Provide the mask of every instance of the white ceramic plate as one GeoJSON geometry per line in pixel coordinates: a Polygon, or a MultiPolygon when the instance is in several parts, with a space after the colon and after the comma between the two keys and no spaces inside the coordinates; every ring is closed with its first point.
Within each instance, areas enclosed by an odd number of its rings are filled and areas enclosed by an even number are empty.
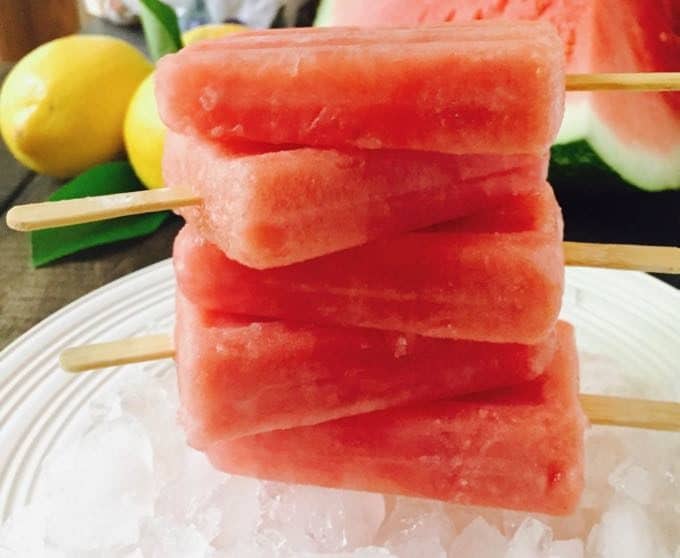
{"type": "MultiPolygon", "coordinates": [[[[79,425],[86,417],[86,403],[94,394],[115,388],[116,384],[125,380],[125,367],[113,368],[101,372],[70,375],[58,368],[58,353],[70,346],[111,340],[153,332],[169,331],[172,323],[174,281],[170,260],[143,269],[103,287],[76,301],[43,321],[0,353],[0,524],[16,509],[30,502],[39,478],[40,464],[49,452],[70,440],[79,430],[79,425]]],[[[667,399],[680,400],[680,291],[641,273],[569,268],[563,315],[576,326],[580,352],[608,362],[602,370],[614,370],[623,378],[618,393],[645,397],[645,386],[662,384],[667,399]]],[[[608,392],[618,391],[610,376],[599,383],[596,373],[583,381],[582,391],[599,391],[600,384],[609,386],[608,392]]],[[[174,367],[172,361],[160,361],[149,368],[150,373],[174,367]]]]}

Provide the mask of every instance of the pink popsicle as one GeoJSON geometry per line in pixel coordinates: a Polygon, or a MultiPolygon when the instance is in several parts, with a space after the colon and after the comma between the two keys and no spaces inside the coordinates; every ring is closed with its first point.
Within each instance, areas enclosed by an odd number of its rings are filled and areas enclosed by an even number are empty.
{"type": "Polygon", "coordinates": [[[242,139],[266,143],[340,147],[351,146],[368,149],[408,149],[462,154],[543,153],[550,147],[562,119],[564,91],[564,48],[554,28],[545,22],[492,21],[403,29],[313,28],[243,34],[190,46],[159,61],[157,73],[157,102],[162,119],[174,131],[222,141],[242,139]]]}
{"type": "Polygon", "coordinates": [[[494,342],[531,344],[541,341],[553,329],[560,308],[563,285],[562,218],[550,186],[546,185],[537,193],[514,197],[504,205],[426,232],[409,233],[297,264],[268,270],[253,270],[229,259],[218,249],[206,241],[191,227],[185,227],[177,237],[174,250],[174,263],[179,287],[187,298],[202,307],[223,312],[321,324],[339,324],[408,332],[429,336],[494,342]]]}
{"type": "Polygon", "coordinates": [[[272,146],[225,147],[202,140],[170,133],[166,141],[164,159],[165,182],[169,187],[191,188],[204,200],[203,205],[186,207],[179,212],[207,239],[218,246],[232,259],[253,268],[269,268],[306,260],[399,232],[404,232],[473,213],[497,204],[510,194],[528,192],[539,188],[547,173],[547,156],[519,155],[449,155],[423,152],[338,150],[309,148],[282,148],[272,151],[272,146]]]}
{"type": "Polygon", "coordinates": [[[310,325],[290,322],[249,319],[202,311],[179,294],[177,298],[177,313],[175,336],[176,360],[184,424],[191,444],[202,449],[209,440],[231,438],[259,432],[301,426],[418,401],[434,400],[515,384],[532,379],[542,372],[553,358],[556,343],[554,334],[535,346],[427,338],[415,335],[352,327],[310,325]]]}
{"type": "Polygon", "coordinates": [[[558,349],[546,372],[533,381],[499,391],[483,393],[457,400],[448,400],[358,415],[311,426],[269,432],[233,440],[216,440],[206,452],[216,467],[227,472],[289,482],[383,492],[439,499],[465,504],[501,507],[554,514],[568,514],[577,504],[582,490],[584,453],[583,436],[586,420],[578,401],[578,363],[572,328],[562,321],[558,326],[558,349]]]}

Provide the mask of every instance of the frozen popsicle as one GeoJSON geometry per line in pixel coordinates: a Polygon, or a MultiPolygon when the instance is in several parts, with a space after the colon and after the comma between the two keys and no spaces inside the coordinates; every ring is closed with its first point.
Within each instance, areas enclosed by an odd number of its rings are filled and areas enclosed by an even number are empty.
{"type": "Polygon", "coordinates": [[[231,258],[245,265],[259,269],[285,265],[330,253],[398,232],[404,232],[469,214],[497,204],[510,194],[532,191],[540,187],[547,173],[547,156],[521,155],[450,155],[424,152],[345,150],[306,148],[281,148],[272,150],[272,146],[226,146],[171,133],[167,137],[164,158],[164,175],[167,186],[193,190],[203,201],[202,205],[185,207],[179,212],[207,239],[218,246],[231,258]]]}
{"type": "Polygon", "coordinates": [[[572,327],[561,321],[558,325],[558,349],[546,372],[533,381],[497,391],[456,399],[373,412],[311,426],[268,432],[233,440],[216,440],[206,451],[215,467],[227,472],[289,482],[400,494],[445,500],[458,503],[501,507],[554,514],[568,514],[577,504],[582,490],[584,453],[583,434],[586,421],[578,400],[578,363],[572,327]]]}
{"type": "Polygon", "coordinates": [[[418,401],[434,400],[515,384],[532,379],[544,371],[554,355],[556,343],[554,332],[538,345],[498,344],[433,338],[357,327],[325,326],[239,317],[203,311],[178,293],[175,336],[176,361],[184,424],[191,444],[200,449],[215,438],[231,438],[259,432],[301,426],[418,401]]]}
{"type": "Polygon", "coordinates": [[[237,35],[190,46],[159,61],[156,88],[159,111],[166,125],[175,131],[221,141],[239,139],[278,144],[300,144],[312,146],[350,146],[369,149],[408,149],[461,154],[544,153],[553,142],[562,118],[565,81],[562,43],[553,27],[546,22],[490,21],[403,29],[361,29],[355,28],[272,30],[237,35]]]}
{"type": "Polygon", "coordinates": [[[178,285],[186,297],[203,308],[224,312],[312,323],[350,325],[408,332],[429,336],[494,342],[531,344],[541,341],[553,328],[560,309],[563,285],[562,217],[551,188],[545,183],[539,192],[514,197],[504,205],[424,232],[408,233],[289,266],[265,270],[253,270],[227,258],[220,250],[206,241],[190,225],[184,228],[175,240],[174,261],[178,285]]]}

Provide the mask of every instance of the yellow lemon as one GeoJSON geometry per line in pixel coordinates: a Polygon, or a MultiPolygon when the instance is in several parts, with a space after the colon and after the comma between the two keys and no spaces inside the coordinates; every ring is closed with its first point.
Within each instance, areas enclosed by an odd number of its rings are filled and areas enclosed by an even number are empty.
{"type": "Polygon", "coordinates": [[[225,24],[212,24],[199,26],[182,33],[182,39],[185,46],[202,40],[219,38],[230,34],[248,31],[250,28],[234,23],[229,23],[225,24]]]}
{"type": "Polygon", "coordinates": [[[131,97],[139,84],[152,70],[152,65],[139,51],[124,41],[112,37],[91,35],[74,35],[46,43],[25,56],[9,73],[0,92],[0,130],[8,147],[18,160],[35,171],[61,178],[76,175],[94,165],[114,158],[123,148],[123,119],[131,97]]]}
{"type": "MultiPolygon", "coordinates": [[[[150,74],[140,85],[132,98],[125,118],[124,131],[125,144],[129,159],[136,173],[142,182],[149,188],[157,188],[163,186],[161,166],[163,147],[166,133],[166,129],[158,114],[154,92],[154,74],[150,74]]],[[[187,44],[201,40],[223,36],[238,32],[245,31],[249,28],[234,24],[210,25],[197,27],[183,34],[183,42],[187,44]]]]}
{"type": "Polygon", "coordinates": [[[137,175],[147,188],[156,188],[164,186],[161,169],[161,162],[166,129],[158,114],[154,91],[154,72],[142,82],[133,96],[125,116],[124,131],[125,145],[130,162],[137,175]]]}

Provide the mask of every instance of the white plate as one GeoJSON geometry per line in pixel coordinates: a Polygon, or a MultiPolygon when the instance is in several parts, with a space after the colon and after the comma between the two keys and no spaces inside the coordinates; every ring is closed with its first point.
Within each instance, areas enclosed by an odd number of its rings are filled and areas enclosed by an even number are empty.
{"type": "MultiPolygon", "coordinates": [[[[43,321],[0,353],[0,524],[16,509],[30,502],[39,478],[40,464],[49,452],[67,442],[77,433],[86,413],[86,403],[96,393],[112,389],[125,378],[125,367],[112,368],[102,372],[70,375],[58,368],[58,353],[69,346],[117,339],[152,332],[168,331],[172,324],[174,280],[170,260],[143,269],[103,287],[76,301],[43,321]]],[[[564,300],[563,316],[576,326],[580,351],[619,364],[613,368],[627,381],[620,383],[620,395],[645,396],[645,387],[652,383],[663,385],[666,399],[680,400],[680,291],[642,273],[570,268],[567,272],[567,287],[564,300]]],[[[583,391],[598,391],[600,383],[596,375],[584,380],[583,391]]],[[[173,366],[171,360],[157,363],[148,370],[165,370],[173,366]]],[[[609,376],[601,382],[616,391],[609,376]]]]}

